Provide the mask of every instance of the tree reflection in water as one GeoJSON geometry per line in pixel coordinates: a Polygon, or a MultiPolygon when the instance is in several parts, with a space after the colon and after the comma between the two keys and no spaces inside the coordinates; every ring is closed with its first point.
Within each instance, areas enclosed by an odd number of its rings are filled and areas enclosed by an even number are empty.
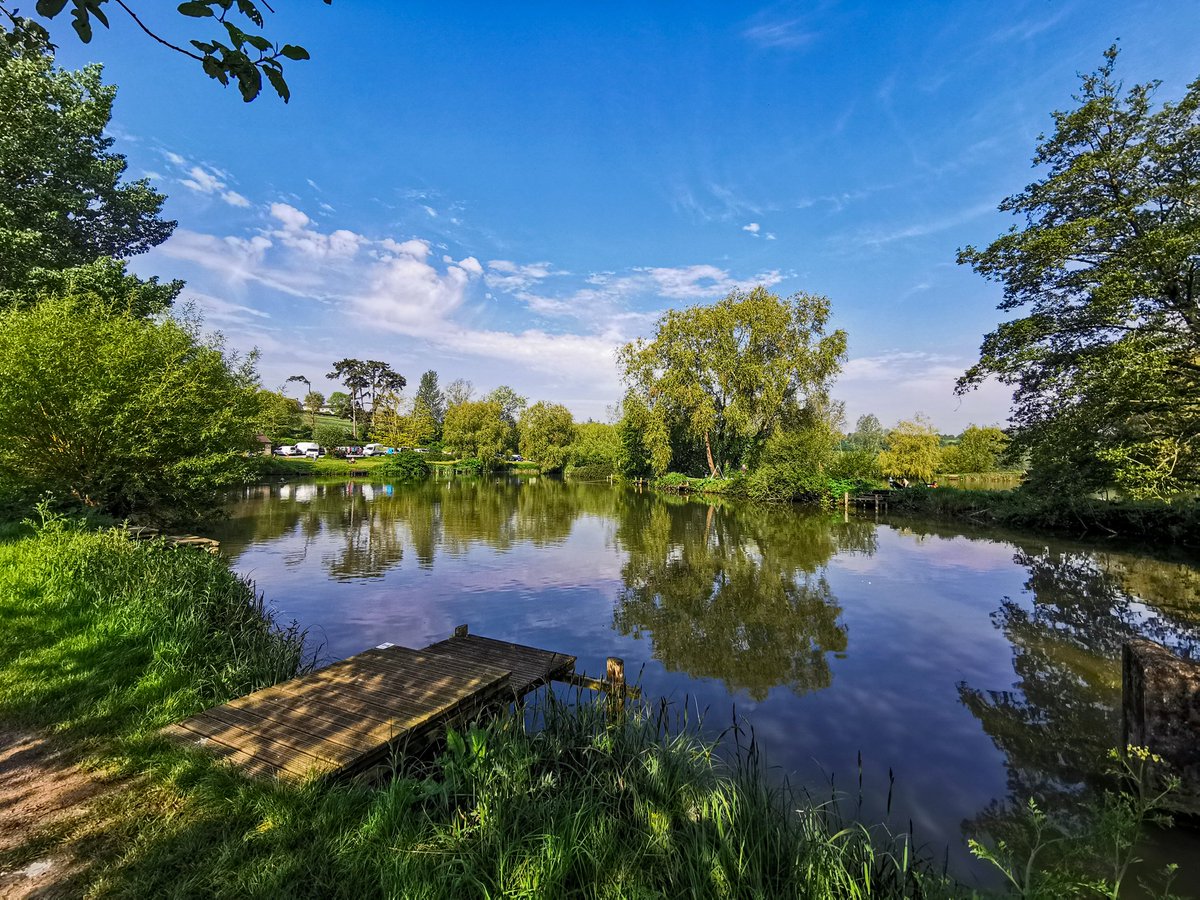
{"type": "Polygon", "coordinates": [[[302,565],[312,546],[320,544],[323,566],[334,580],[377,579],[402,562],[408,549],[419,567],[432,569],[437,553],[460,556],[479,544],[504,552],[523,542],[540,547],[565,542],[578,515],[588,513],[612,516],[617,494],[610,487],[564,483],[553,479],[511,480],[450,479],[400,485],[376,484],[356,480],[248,488],[230,510],[237,527],[228,528],[223,546],[235,558],[247,545],[265,543],[293,533],[304,538],[284,559],[285,565],[302,565]]]}
{"type": "Polygon", "coordinates": [[[1128,554],[1099,552],[1061,546],[1033,545],[1019,545],[1014,561],[1028,570],[1026,586],[1033,603],[1005,599],[991,618],[1013,647],[1013,666],[1017,679],[1010,689],[959,684],[959,696],[1006,758],[1008,802],[995,802],[964,829],[973,834],[983,829],[1012,838],[1013,820],[1031,797],[1044,809],[1070,811],[1098,784],[1107,751],[1120,742],[1121,644],[1136,637],[1148,637],[1194,657],[1200,645],[1200,572],[1193,568],[1128,554]]]}
{"type": "Polygon", "coordinates": [[[874,548],[874,525],[857,521],[833,524],[828,515],[760,506],[732,507],[627,495],[619,520],[617,538],[629,555],[622,570],[624,583],[614,615],[614,626],[624,634],[650,637],[653,655],[669,668],[695,676],[721,679],[732,690],[744,690],[761,701],[772,687],[786,686],[799,695],[830,686],[832,677],[827,655],[847,650],[847,628],[841,620],[842,611],[823,572],[835,552],[853,550],[870,553],[874,548]]]}

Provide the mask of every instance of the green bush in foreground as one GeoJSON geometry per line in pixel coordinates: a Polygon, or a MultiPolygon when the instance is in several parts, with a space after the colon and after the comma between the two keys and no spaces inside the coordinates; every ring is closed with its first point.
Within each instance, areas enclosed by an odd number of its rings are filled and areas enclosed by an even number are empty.
{"type": "Polygon", "coordinates": [[[195,517],[215,508],[221,491],[244,479],[247,451],[255,445],[256,400],[251,367],[228,358],[218,341],[201,337],[195,323],[165,319],[152,322],[94,298],[63,295],[46,297],[33,306],[0,311],[0,488],[18,493],[17,504],[48,493],[57,502],[123,517],[135,512],[159,518],[195,517]]]}

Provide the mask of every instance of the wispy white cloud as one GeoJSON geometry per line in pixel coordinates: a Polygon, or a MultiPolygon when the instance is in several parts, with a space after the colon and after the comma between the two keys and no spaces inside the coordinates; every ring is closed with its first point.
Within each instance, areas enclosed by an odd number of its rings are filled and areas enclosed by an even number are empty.
{"type": "Polygon", "coordinates": [[[1025,19],[998,30],[990,35],[989,40],[996,43],[1005,43],[1015,41],[1020,42],[1027,41],[1053,28],[1074,13],[1074,4],[1069,3],[1057,4],[1058,8],[1051,14],[1043,17],[1025,19]]]}
{"type": "Polygon", "coordinates": [[[228,187],[227,181],[230,175],[214,167],[188,163],[181,155],[165,150],[163,155],[174,167],[186,169],[182,176],[178,179],[179,183],[190,190],[203,195],[216,196],[230,205],[245,208],[251,205],[250,201],[243,195],[228,187]]]}
{"type": "Polygon", "coordinates": [[[770,287],[782,281],[785,276],[778,270],[763,272],[746,279],[735,278],[729,271],[706,263],[688,266],[642,268],[635,271],[644,273],[650,278],[657,292],[664,297],[674,299],[697,299],[710,298],[724,295],[735,289],[748,289],[759,284],[770,287]]]}
{"type": "Polygon", "coordinates": [[[486,279],[489,287],[500,290],[511,291],[526,290],[535,284],[556,274],[566,274],[556,272],[550,262],[541,262],[518,264],[510,260],[496,259],[488,261],[486,279]]]}
{"type": "Polygon", "coordinates": [[[619,394],[614,352],[622,343],[648,332],[663,309],[677,303],[699,302],[759,283],[774,285],[785,277],[776,269],[745,278],[717,265],[653,266],[598,272],[560,282],[570,274],[547,261],[524,262],[500,258],[483,263],[475,256],[453,254],[425,238],[374,237],[343,229],[322,228],[300,205],[278,201],[267,206],[264,224],[250,236],[221,236],[180,229],[154,253],[195,264],[217,275],[227,292],[210,284],[195,299],[214,323],[264,347],[277,347],[287,357],[285,335],[293,335],[297,321],[329,322],[333,313],[340,328],[348,322],[367,324],[372,334],[406,335],[427,352],[504,363],[517,379],[522,371],[554,376],[553,383],[582,395],[619,394]],[[258,292],[246,289],[248,285],[265,287],[313,305],[274,319],[256,309],[258,292]],[[529,312],[539,317],[539,325],[529,325],[529,312]]]}
{"type": "Polygon", "coordinates": [[[759,234],[761,227],[758,222],[752,222],[742,227],[742,230],[748,232],[757,237],[759,234]]]}
{"type": "Polygon", "coordinates": [[[873,231],[855,238],[855,240],[869,246],[878,247],[900,241],[922,237],[944,231],[967,223],[995,211],[996,207],[995,201],[980,203],[956,212],[886,231],[873,231]]]}
{"type": "Polygon", "coordinates": [[[759,14],[742,30],[742,37],[763,48],[798,49],[811,45],[819,35],[804,18],[772,18],[764,14],[759,14]]]}

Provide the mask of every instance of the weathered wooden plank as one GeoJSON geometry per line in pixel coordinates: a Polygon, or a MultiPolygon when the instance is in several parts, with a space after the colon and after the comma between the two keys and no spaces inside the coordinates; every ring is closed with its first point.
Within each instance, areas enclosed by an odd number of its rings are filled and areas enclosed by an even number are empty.
{"type": "Polygon", "coordinates": [[[253,759],[271,766],[292,777],[303,777],[311,773],[323,773],[334,767],[329,763],[307,754],[276,746],[272,741],[262,741],[252,747],[242,746],[222,740],[222,729],[194,717],[179,724],[180,728],[192,735],[188,740],[192,744],[203,747],[231,759],[241,754],[247,759],[253,759]]]}
{"type": "Polygon", "coordinates": [[[248,772],[290,777],[353,773],[371,768],[396,750],[426,745],[451,723],[476,714],[482,708],[524,695],[529,689],[574,672],[575,657],[468,634],[464,629],[457,636],[419,651],[397,646],[375,648],[302,677],[267,688],[206,711],[164,731],[176,739],[201,744],[248,772]]]}

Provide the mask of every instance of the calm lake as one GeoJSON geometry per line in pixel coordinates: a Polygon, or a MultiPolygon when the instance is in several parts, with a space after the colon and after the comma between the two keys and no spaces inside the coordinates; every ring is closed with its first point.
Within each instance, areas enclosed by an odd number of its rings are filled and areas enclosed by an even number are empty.
{"type": "MultiPolygon", "coordinates": [[[[606,656],[621,656],[648,696],[666,696],[706,715],[706,727],[720,731],[736,717],[752,727],[769,760],[780,772],[825,799],[831,784],[857,798],[861,753],[864,818],[915,830],[916,839],[960,876],[977,877],[964,842],[1033,794],[1049,806],[1071,802],[1095,777],[1104,751],[1120,742],[1121,642],[1140,634],[1195,655],[1200,649],[1200,568],[1103,546],[862,514],[691,500],[599,484],[566,483],[546,478],[495,481],[445,478],[414,485],[325,482],[249,488],[230,503],[231,518],[214,531],[237,571],[254,579],[283,622],[297,621],[333,660],[387,641],[420,648],[468,622],[473,632],[578,655],[578,671],[602,676],[606,656]],[[889,771],[896,779],[888,816],[889,771]]],[[[1177,832],[1158,850],[1184,865],[1186,883],[1196,884],[1197,836],[1177,832]]]]}

